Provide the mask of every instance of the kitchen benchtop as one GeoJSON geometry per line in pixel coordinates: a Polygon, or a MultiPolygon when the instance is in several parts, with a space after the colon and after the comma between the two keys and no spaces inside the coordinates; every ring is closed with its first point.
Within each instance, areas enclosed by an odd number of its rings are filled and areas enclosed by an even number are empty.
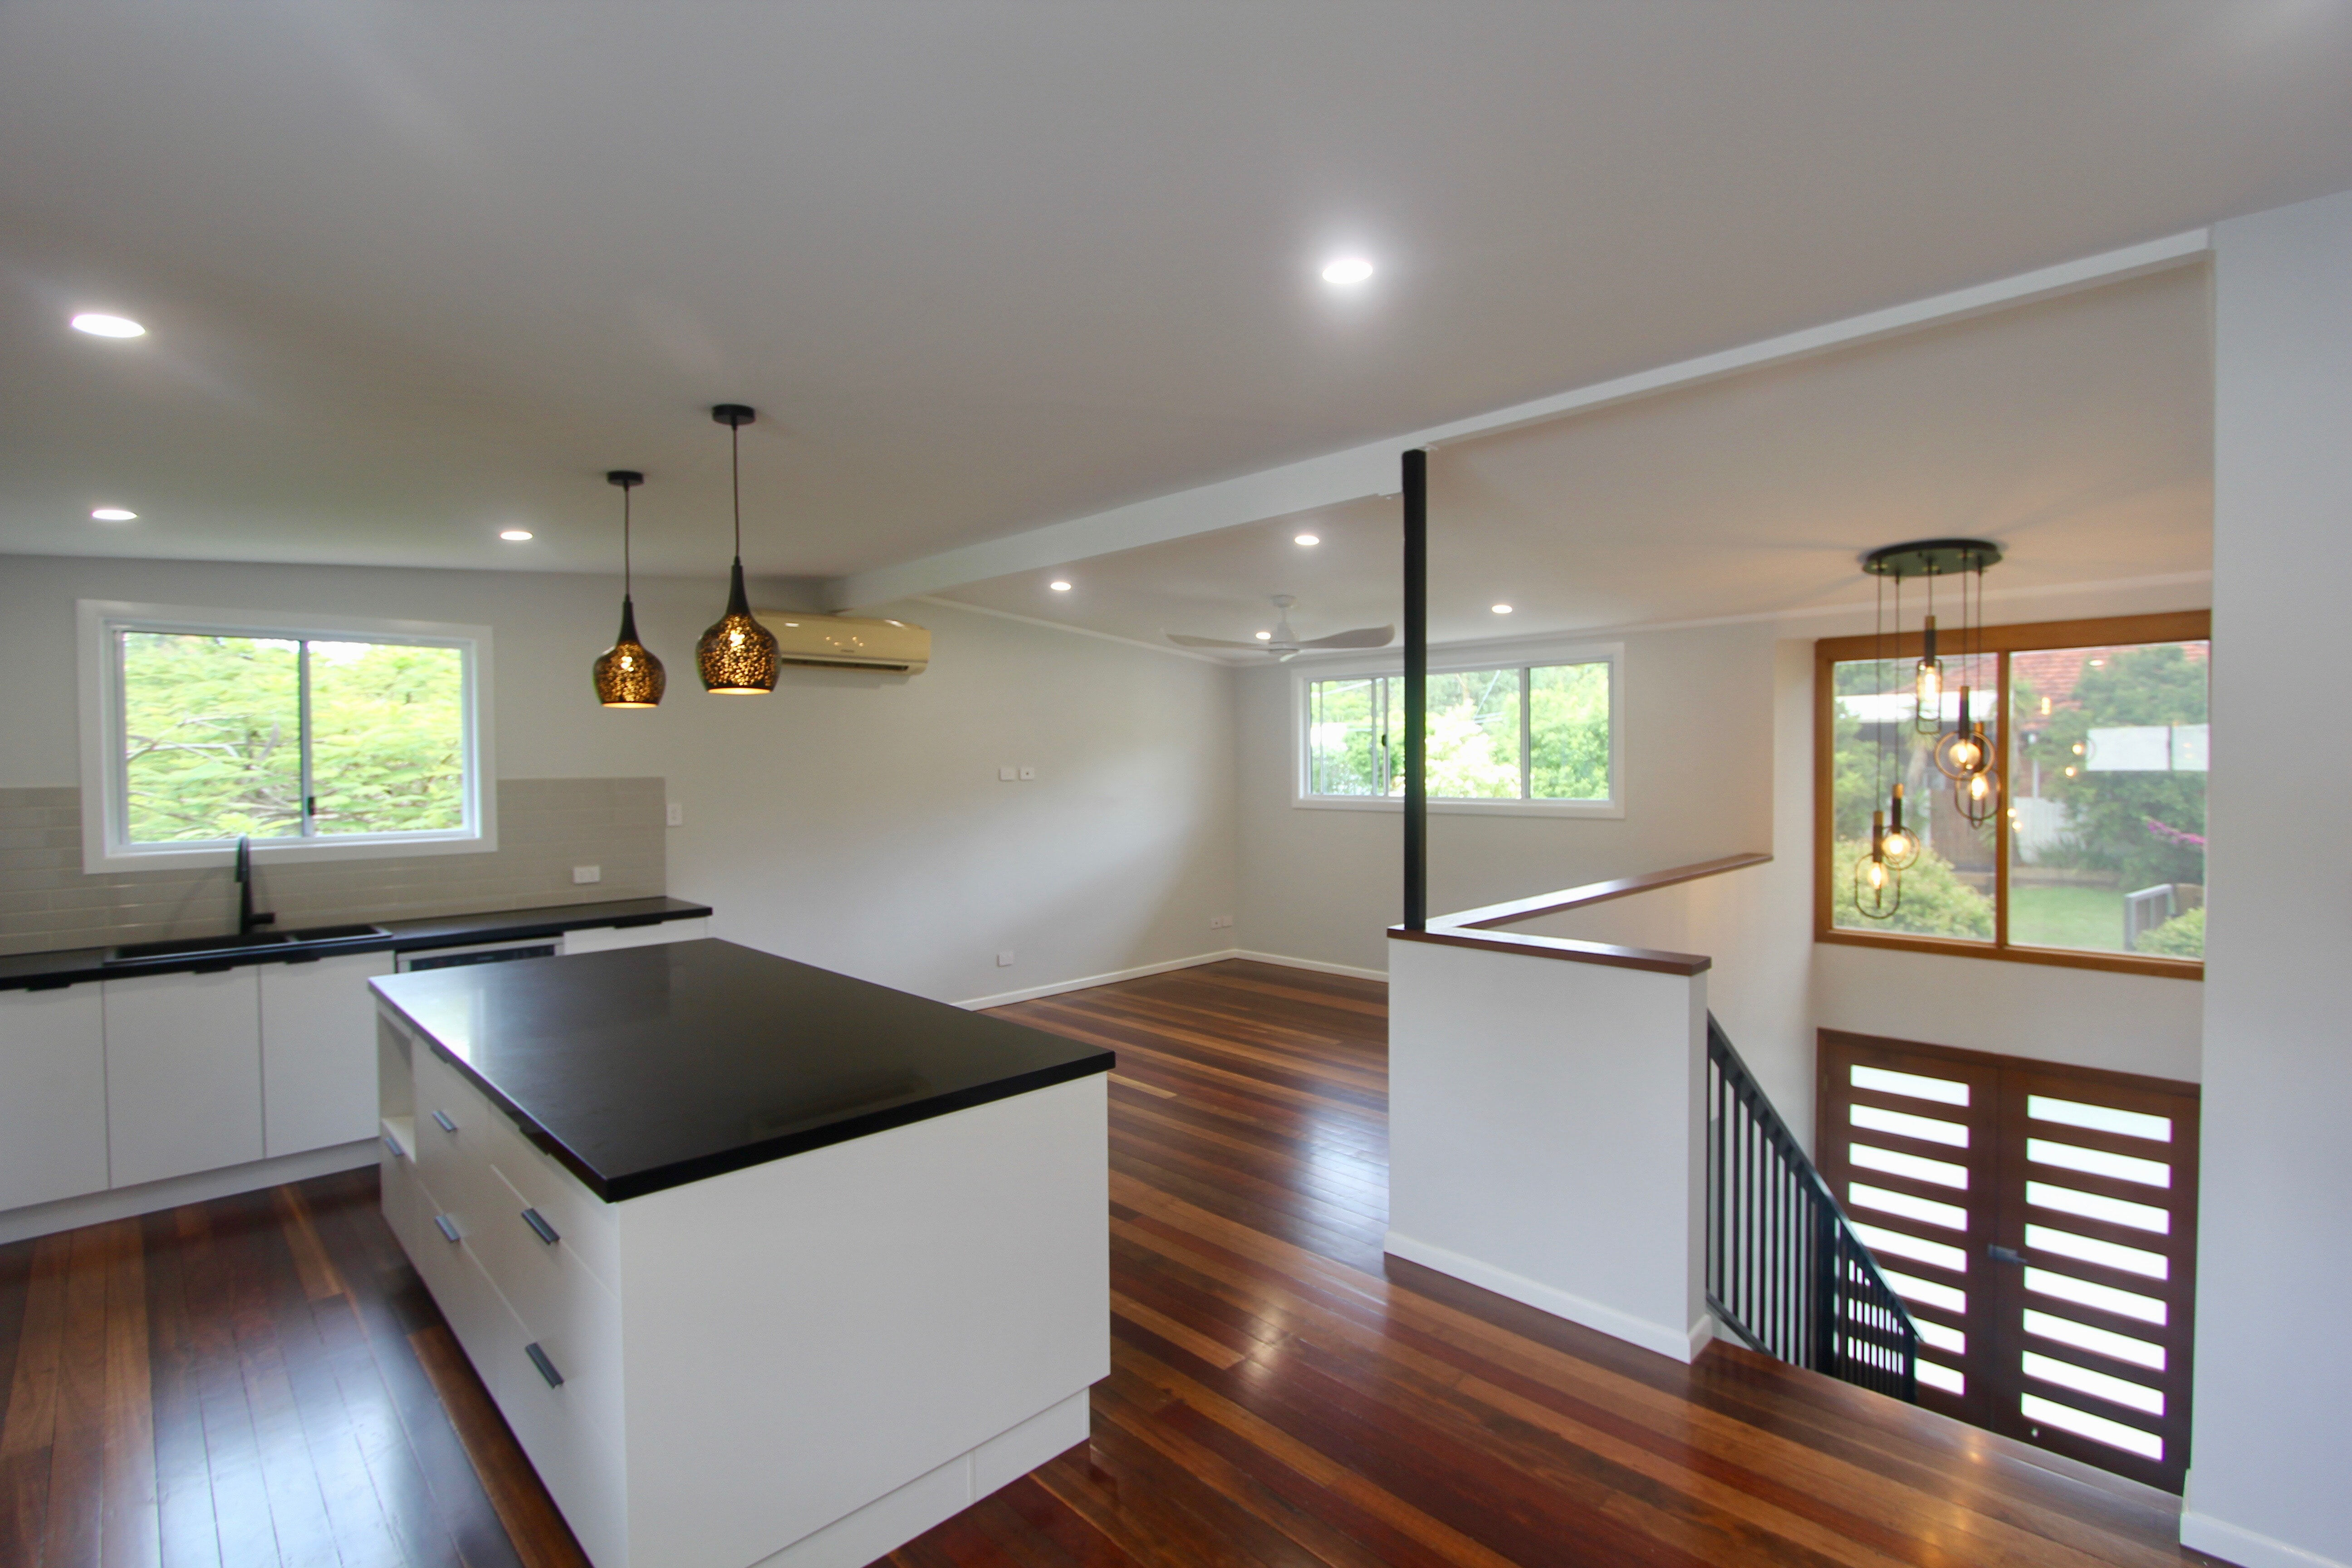
{"type": "Polygon", "coordinates": [[[383,926],[387,935],[293,947],[268,947],[230,953],[184,954],[108,964],[104,947],[0,955],[0,990],[51,988],[82,982],[389,951],[415,951],[489,942],[557,936],[570,931],[605,926],[630,926],[709,916],[710,907],[667,897],[660,897],[375,922],[383,926]]]}
{"type": "Polygon", "coordinates": [[[617,1202],[1111,1069],[1111,1051],[718,940],[698,940],[525,963],[410,973],[370,981],[382,1000],[517,1122],[521,1131],[607,1202],[617,1202]]]}

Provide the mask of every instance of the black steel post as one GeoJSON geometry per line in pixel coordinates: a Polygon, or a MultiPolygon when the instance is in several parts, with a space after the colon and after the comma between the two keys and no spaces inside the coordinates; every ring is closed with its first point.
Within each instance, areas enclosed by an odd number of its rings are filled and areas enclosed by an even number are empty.
{"type": "Polygon", "coordinates": [[[1427,929],[1427,872],[1425,742],[1427,647],[1427,601],[1426,452],[1414,448],[1402,453],[1405,751],[1403,924],[1408,931],[1427,929]]]}

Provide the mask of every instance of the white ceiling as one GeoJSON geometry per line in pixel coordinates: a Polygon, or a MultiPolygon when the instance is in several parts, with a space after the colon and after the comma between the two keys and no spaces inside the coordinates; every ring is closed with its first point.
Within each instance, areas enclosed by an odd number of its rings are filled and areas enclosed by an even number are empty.
{"type": "MultiPolygon", "coordinates": [[[[211,4],[16,0],[0,26],[0,550],[606,571],[614,562],[611,466],[644,468],[642,562],[654,571],[713,572],[724,555],[724,435],[702,411],[722,398],[763,409],[746,438],[747,559],[754,572],[826,575],[870,568],[2352,184],[2352,7],[2322,0],[1935,5],[1649,0],[1618,5],[1202,4],[211,4]],[[1383,268],[1360,299],[1334,301],[1313,269],[1340,245],[1362,247],[1383,268]],[[136,343],[98,342],[61,329],[82,308],[122,310],[154,329],[136,343]],[[140,510],[129,526],[89,521],[100,503],[140,510]],[[529,547],[489,538],[511,523],[538,531],[529,547]]],[[[1543,510],[1504,442],[1461,479],[1497,507],[1543,510]]],[[[1585,570],[1544,615],[1615,613],[1585,570]]],[[[1710,465],[1651,469],[1667,492],[1710,465]]]]}
{"type": "MultiPolygon", "coordinates": [[[[2003,591],[2206,572],[2211,563],[2211,363],[2207,268],[2199,264],[1441,449],[1430,461],[1431,637],[1446,641],[1762,614],[1872,598],[1856,557],[1872,547],[1929,536],[1990,536],[2011,552],[1987,585],[2003,591]]],[[[1275,623],[1266,595],[1296,594],[1292,625],[1303,638],[1400,618],[1400,519],[1395,500],[1365,500],[950,590],[944,598],[1152,642],[1166,629],[1244,641],[1275,623]]]]}

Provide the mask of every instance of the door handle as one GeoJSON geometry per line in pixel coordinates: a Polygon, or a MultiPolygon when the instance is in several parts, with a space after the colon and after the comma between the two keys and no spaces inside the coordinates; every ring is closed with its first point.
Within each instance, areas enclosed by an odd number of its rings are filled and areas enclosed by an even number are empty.
{"type": "Polygon", "coordinates": [[[537,1342],[526,1344],[525,1352],[550,1388],[554,1388],[562,1385],[565,1380],[537,1342]]]}
{"type": "Polygon", "coordinates": [[[461,1239],[460,1232],[446,1215],[436,1215],[433,1221],[446,1241],[455,1244],[461,1239]]]}
{"type": "Polygon", "coordinates": [[[1991,1260],[2012,1264],[2023,1265],[2027,1260],[2019,1249],[1995,1244],[1989,1246],[1988,1254],[1991,1260]]]}
{"type": "Polygon", "coordinates": [[[560,1235],[533,1206],[520,1211],[520,1216],[542,1242],[552,1246],[560,1240],[560,1235]]]}
{"type": "Polygon", "coordinates": [[[458,1131],[458,1126],[442,1110],[436,1109],[432,1114],[433,1119],[446,1133],[456,1134],[458,1131]]]}

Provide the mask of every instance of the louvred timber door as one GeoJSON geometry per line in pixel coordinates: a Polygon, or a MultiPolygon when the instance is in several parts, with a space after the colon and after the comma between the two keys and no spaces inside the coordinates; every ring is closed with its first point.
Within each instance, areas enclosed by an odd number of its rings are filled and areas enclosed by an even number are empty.
{"type": "Polygon", "coordinates": [[[1920,1400],[1925,1406],[2178,1493],[2187,1466],[2193,1309],[2199,1096],[2194,1084],[1825,1030],[1818,1037],[1817,1163],[1920,1326],[1920,1400]]]}

